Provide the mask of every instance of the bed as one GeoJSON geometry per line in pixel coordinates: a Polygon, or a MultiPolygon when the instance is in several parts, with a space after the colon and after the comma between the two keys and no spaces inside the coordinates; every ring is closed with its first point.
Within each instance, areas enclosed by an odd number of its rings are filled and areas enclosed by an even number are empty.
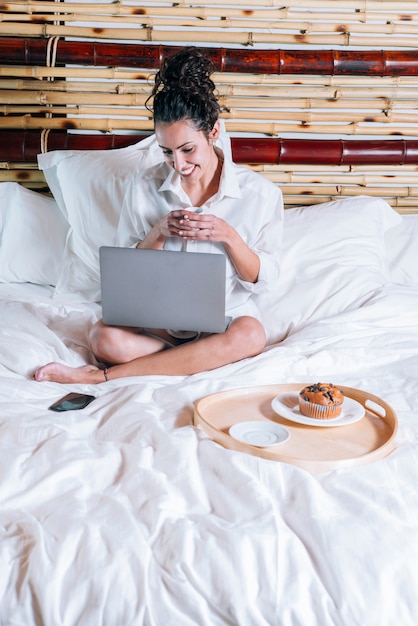
{"type": "Polygon", "coordinates": [[[418,557],[418,322],[418,272],[416,262],[418,214],[399,215],[385,200],[366,195],[285,210],[281,279],[262,303],[270,342],[259,356],[190,377],[149,376],[120,379],[93,386],[34,382],[31,375],[38,366],[54,359],[75,366],[96,362],[87,347],[87,329],[99,318],[97,248],[113,243],[118,203],[127,201],[130,173],[146,159],[156,159],[151,139],[113,151],[53,151],[38,158],[53,195],[49,198],[14,182],[0,183],[1,464],[0,623],[51,626],[134,625],[153,626],[363,626],[416,625],[418,618],[416,565],[418,557]],[[366,464],[358,460],[319,472],[220,445],[193,421],[197,401],[213,394],[268,385],[313,383],[323,379],[380,397],[393,409],[398,421],[394,450],[366,464]],[[71,390],[95,395],[95,400],[81,411],[53,413],[47,407],[71,390]],[[101,182],[91,175],[93,166],[102,172],[101,182]]]}
{"type": "MultiPolygon", "coordinates": [[[[235,0],[225,5],[213,0],[196,3],[83,2],[10,2],[0,9],[0,478],[0,626],[416,626],[418,622],[418,272],[417,3],[345,1],[341,7],[327,0],[290,0],[282,6],[262,1],[244,9],[235,0]],[[41,364],[56,360],[74,367],[96,362],[87,345],[88,329],[101,316],[98,259],[100,245],[119,245],[116,236],[120,210],[131,198],[133,174],[162,157],[153,140],[152,120],[144,105],[161,58],[183,44],[205,46],[215,62],[222,117],[234,160],[255,169],[281,187],[286,205],[279,280],[260,301],[269,343],[259,356],[190,377],[147,376],[114,380],[94,386],[34,382],[32,375],[41,364]],[[262,389],[298,388],[324,380],[380,400],[396,418],[390,447],[376,441],[373,459],[353,451],[344,462],[308,464],[302,456],[284,459],[281,446],[238,447],[228,431],[212,432],[199,420],[201,403],[230,394],[251,399],[262,389]],[[47,408],[68,392],[90,393],[96,397],[84,410],[55,413],[47,408]]],[[[313,428],[295,424],[313,443],[307,448],[325,456],[333,432],[349,432],[344,428],[313,428]]]]}

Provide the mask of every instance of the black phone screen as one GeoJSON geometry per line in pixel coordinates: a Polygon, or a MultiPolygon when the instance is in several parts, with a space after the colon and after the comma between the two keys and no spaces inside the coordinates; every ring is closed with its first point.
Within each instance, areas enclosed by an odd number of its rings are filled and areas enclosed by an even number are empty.
{"type": "Polygon", "coordinates": [[[48,407],[50,410],[59,412],[71,410],[78,410],[84,408],[91,402],[95,399],[95,396],[84,394],[74,393],[70,393],[65,396],[48,407]]]}

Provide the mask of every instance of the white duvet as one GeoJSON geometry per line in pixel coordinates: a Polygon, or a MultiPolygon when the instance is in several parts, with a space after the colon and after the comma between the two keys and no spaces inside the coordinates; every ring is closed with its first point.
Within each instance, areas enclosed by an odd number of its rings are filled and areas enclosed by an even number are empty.
{"type": "Polygon", "coordinates": [[[0,564],[0,625],[13,626],[415,626],[418,622],[418,286],[387,284],[370,295],[359,307],[308,323],[257,357],[210,372],[188,377],[158,377],[128,378],[92,386],[38,383],[30,379],[33,370],[46,361],[59,360],[75,366],[92,360],[86,348],[86,331],[101,313],[98,305],[61,302],[51,298],[51,289],[39,285],[0,285],[1,362],[0,367],[0,564]],[[193,403],[204,395],[224,390],[270,383],[314,382],[320,379],[368,391],[383,398],[396,412],[399,422],[395,451],[375,462],[314,475],[298,467],[224,449],[193,425],[193,403]],[[55,414],[46,407],[72,389],[94,394],[98,397],[84,410],[55,414]]]}

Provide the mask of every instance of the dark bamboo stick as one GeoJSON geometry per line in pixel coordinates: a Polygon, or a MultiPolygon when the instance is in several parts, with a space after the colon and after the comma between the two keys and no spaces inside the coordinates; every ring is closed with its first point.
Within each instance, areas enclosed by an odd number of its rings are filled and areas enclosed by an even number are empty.
{"type": "MultiPolygon", "coordinates": [[[[389,139],[385,140],[348,140],[342,139],[326,140],[266,138],[233,138],[231,144],[234,161],[238,163],[262,164],[339,165],[376,165],[381,166],[418,165],[418,140],[389,139]]],[[[105,150],[125,147],[144,139],[146,135],[80,134],[61,131],[50,131],[46,139],[47,150],[105,150]]],[[[42,133],[38,131],[0,131],[0,160],[19,163],[34,163],[42,145],[42,133]]]]}
{"type": "Polygon", "coordinates": [[[232,138],[231,143],[234,160],[238,163],[249,163],[317,165],[385,165],[418,164],[418,141],[414,140],[347,140],[343,139],[325,140],[303,139],[264,139],[255,138],[240,139],[232,138]]]}
{"type": "MultiPolygon", "coordinates": [[[[145,135],[136,136],[128,135],[105,134],[101,135],[97,134],[92,135],[84,134],[67,133],[66,131],[50,131],[45,140],[48,152],[56,150],[105,150],[126,147],[145,138],[145,135]]],[[[0,131],[0,161],[5,161],[27,163],[31,163],[36,162],[37,156],[42,150],[42,131],[0,131]]]]}
{"type": "MultiPolygon", "coordinates": [[[[418,51],[412,50],[347,51],[339,50],[260,50],[213,48],[206,48],[218,72],[236,72],[261,74],[336,75],[398,76],[418,76],[418,51]]],[[[112,66],[147,69],[157,69],[164,58],[178,50],[178,46],[59,40],[56,53],[56,65],[77,64],[93,66],[112,66]]],[[[47,39],[33,38],[15,38],[1,37],[0,42],[0,63],[14,65],[45,65],[47,50],[47,39]]]]}

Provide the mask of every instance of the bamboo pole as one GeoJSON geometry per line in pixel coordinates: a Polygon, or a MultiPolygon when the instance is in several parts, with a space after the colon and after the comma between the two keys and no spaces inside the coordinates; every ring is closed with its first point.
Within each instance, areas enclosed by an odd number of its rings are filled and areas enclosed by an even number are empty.
{"type": "MultiPolygon", "coordinates": [[[[384,134],[389,132],[393,132],[392,128],[399,129],[399,125],[404,124],[403,133],[410,133],[415,134],[418,130],[418,113],[398,113],[392,110],[387,112],[375,111],[372,116],[362,110],[358,112],[353,108],[340,111],[317,112],[313,110],[291,111],[281,108],[262,110],[236,109],[229,107],[227,111],[222,113],[221,118],[227,120],[239,120],[243,124],[248,124],[266,121],[280,125],[283,133],[288,121],[304,125],[317,132],[329,132],[330,125],[341,123],[345,126],[357,125],[361,123],[379,125],[379,132],[384,134]],[[325,122],[329,124],[326,131],[319,125],[325,122]]],[[[133,104],[129,106],[95,104],[76,105],[77,95],[67,99],[70,101],[62,106],[50,104],[50,100],[41,93],[41,99],[45,100],[45,104],[41,106],[27,105],[6,105],[0,106],[0,112],[5,116],[17,116],[48,115],[67,116],[68,120],[75,116],[89,116],[85,121],[87,129],[90,121],[97,117],[106,116],[113,128],[122,128],[129,130],[131,122],[136,129],[141,128],[141,120],[152,120],[152,114],[144,107],[138,107],[133,104]],[[133,121],[126,121],[125,125],[120,126],[121,117],[126,118],[133,118],[133,121]],[[70,100],[75,100],[73,105],[70,100]]],[[[3,100],[0,93],[0,105],[3,100]]],[[[89,99],[94,102],[94,98],[89,99]]]]}
{"type": "Polygon", "coordinates": [[[15,116],[19,115],[28,116],[34,116],[45,115],[52,116],[57,115],[61,120],[63,116],[79,116],[92,118],[105,116],[116,123],[119,118],[133,118],[137,120],[144,119],[151,119],[151,114],[149,114],[145,108],[127,107],[117,107],[113,106],[109,107],[104,106],[74,105],[69,104],[64,106],[46,104],[42,106],[26,105],[0,105],[0,113],[4,116],[15,116]]]}
{"type": "MultiPolygon", "coordinates": [[[[345,196],[337,195],[320,195],[304,196],[298,195],[294,196],[290,195],[283,195],[284,199],[285,209],[289,209],[301,206],[309,206],[333,201],[343,199],[345,196]]],[[[383,197],[395,210],[401,214],[414,214],[418,213],[418,198],[412,198],[408,200],[404,200],[403,198],[391,197],[383,197]]],[[[364,192],[357,194],[362,196],[364,192]]]]}
{"type": "Polygon", "coordinates": [[[78,93],[82,98],[85,93],[98,95],[105,94],[116,95],[121,98],[128,97],[132,94],[141,94],[149,96],[151,92],[151,86],[137,81],[131,83],[127,82],[95,81],[86,80],[78,81],[65,80],[51,81],[28,80],[18,78],[0,79],[0,92],[8,91],[12,92],[27,93],[29,98],[29,92],[34,92],[45,93],[50,96],[58,92],[67,94],[72,93],[78,93]]]}
{"type": "MultiPolygon", "coordinates": [[[[342,165],[335,165],[330,158],[327,162],[319,164],[311,163],[308,164],[294,163],[291,160],[287,162],[283,159],[283,162],[275,163],[246,163],[246,166],[259,173],[283,174],[294,173],[296,176],[303,175],[313,176],[317,181],[322,176],[346,175],[349,176],[358,174],[362,176],[367,175],[381,175],[386,181],[396,177],[409,176],[413,176],[415,180],[418,172],[418,165],[408,165],[391,162],[394,167],[390,167],[390,161],[377,166],[374,162],[365,164],[356,164],[350,163],[342,165]],[[290,165],[292,169],[289,170],[290,165]]],[[[369,143],[365,141],[361,143],[369,143]]]]}
{"type": "Polygon", "coordinates": [[[272,107],[285,106],[298,106],[309,107],[313,106],[325,108],[331,106],[335,107],[347,102],[355,104],[364,103],[364,108],[373,107],[377,103],[402,104],[398,101],[404,101],[405,106],[415,108],[418,94],[418,86],[404,89],[400,88],[388,88],[382,94],[382,87],[361,87],[353,86],[346,88],[334,86],[326,86],[316,87],[302,84],[297,86],[291,85],[284,85],[277,87],[238,85],[219,85],[217,91],[224,106],[229,106],[225,103],[230,98],[243,103],[242,107],[262,107],[263,103],[274,103],[272,107]]]}
{"type": "MultiPolygon", "coordinates": [[[[418,53],[414,50],[396,51],[392,50],[362,51],[340,50],[284,50],[280,49],[268,50],[217,48],[207,47],[206,51],[214,63],[217,72],[252,74],[293,74],[329,76],[336,75],[345,76],[349,75],[370,77],[375,76],[418,76],[418,53]]],[[[174,53],[180,47],[151,44],[142,44],[57,40],[56,45],[56,64],[70,64],[133,67],[151,70],[158,69],[162,59],[174,53]]],[[[6,64],[44,65],[48,55],[48,41],[44,39],[22,37],[0,37],[0,56],[6,64]]],[[[212,32],[212,41],[215,36],[212,32]]]]}
{"type": "MultiPolygon", "coordinates": [[[[314,187],[316,192],[325,195],[351,197],[359,195],[367,195],[375,197],[397,197],[418,198],[418,187],[390,186],[369,186],[366,191],[363,186],[333,185],[318,185],[314,187]]],[[[312,195],[312,188],[307,192],[306,186],[302,186],[289,184],[280,185],[284,195],[312,195]]]]}
{"type": "MultiPolygon", "coordinates": [[[[402,35],[372,36],[366,33],[358,35],[348,32],[340,32],[329,35],[322,34],[318,35],[295,34],[249,31],[238,32],[231,30],[222,32],[222,36],[217,37],[220,43],[229,44],[251,46],[259,44],[294,44],[302,40],[305,45],[327,46],[338,45],[354,47],[363,46],[370,48],[377,48],[383,45],[394,47],[418,48],[418,39],[412,35],[402,35]]],[[[212,30],[205,31],[169,30],[156,29],[152,27],[141,27],[137,28],[100,28],[100,39],[110,40],[121,39],[128,41],[144,42],[172,42],[199,45],[213,42],[214,34],[212,30]]],[[[16,24],[0,23],[0,35],[11,36],[52,38],[57,37],[92,39],[97,38],[97,28],[78,26],[64,26],[53,24],[21,24],[18,33],[16,33],[16,24]]]]}
{"type": "MultiPolygon", "coordinates": [[[[304,9],[323,11],[335,9],[335,0],[290,0],[285,4],[280,0],[269,0],[268,6],[273,7],[279,7],[288,11],[304,9]]],[[[367,8],[368,12],[382,11],[386,10],[388,12],[399,11],[399,1],[393,0],[367,0],[367,8]]],[[[38,2],[37,0],[10,0],[2,5],[7,9],[20,6],[26,7],[30,10],[38,5],[46,7],[47,3],[38,2]]],[[[338,8],[357,12],[363,10],[365,6],[365,0],[338,0],[338,8]]],[[[144,7],[140,2],[125,2],[122,0],[116,3],[115,11],[122,12],[130,7],[144,7]]],[[[403,16],[407,11],[412,13],[417,12],[418,8],[414,0],[402,1],[402,8],[403,16]]],[[[211,6],[224,5],[224,0],[200,0],[199,5],[203,7],[211,6]]],[[[109,4],[105,3],[92,4],[99,11],[109,11],[109,4]]],[[[254,0],[250,3],[252,7],[262,6],[266,6],[265,0],[254,0]]],[[[242,0],[228,0],[228,6],[233,6],[237,5],[242,8],[242,0]]],[[[179,0],[175,5],[182,6],[190,6],[189,0],[179,0]]],[[[154,4],[161,4],[166,5],[166,0],[153,0],[154,4]]],[[[73,2],[69,2],[68,5],[74,7],[80,6],[80,3],[73,2]]]]}
{"type": "MultiPolygon", "coordinates": [[[[222,111],[222,118],[226,120],[249,120],[253,121],[264,120],[276,121],[283,124],[289,121],[298,121],[299,123],[312,126],[317,123],[327,122],[331,124],[340,122],[349,125],[361,123],[376,124],[383,126],[388,126],[394,124],[406,124],[411,125],[418,124],[418,117],[416,113],[397,113],[391,110],[380,112],[374,112],[373,116],[363,111],[357,113],[354,109],[334,112],[331,109],[325,112],[317,112],[313,110],[306,110],[288,111],[284,109],[278,108],[262,110],[240,109],[233,109],[229,106],[226,111],[222,111]]],[[[387,133],[387,129],[382,132],[387,133]]]]}
{"type": "MultiPolygon", "coordinates": [[[[213,78],[217,85],[223,83],[233,85],[239,84],[277,86],[287,85],[296,89],[300,86],[311,86],[334,87],[335,91],[342,87],[350,88],[363,86],[365,88],[373,86],[384,88],[407,88],[417,86],[417,80],[416,76],[399,75],[378,77],[372,74],[368,76],[355,75],[351,76],[321,74],[323,75],[302,75],[297,73],[293,74],[276,75],[272,74],[248,74],[230,73],[220,74],[214,73],[213,78]]],[[[153,80],[154,73],[149,74],[149,80],[153,80]]]]}
{"type": "MultiPolygon", "coordinates": [[[[359,119],[369,118],[373,115],[373,120],[391,123],[403,121],[414,121],[418,107],[418,97],[414,97],[409,101],[384,100],[381,96],[373,99],[356,100],[352,98],[335,100],[317,99],[302,97],[289,100],[271,98],[264,100],[263,107],[258,107],[260,112],[265,111],[262,115],[262,119],[300,119],[300,113],[290,114],[289,109],[303,110],[303,121],[313,121],[316,110],[316,116],[324,116],[325,121],[332,121],[339,111],[345,111],[344,115],[339,114],[341,120],[349,122],[354,121],[355,116],[359,119]],[[328,113],[319,113],[319,109],[328,109],[328,113]],[[403,109],[410,112],[406,114],[402,114],[403,109]],[[311,117],[309,111],[313,112],[311,117]]],[[[136,93],[127,93],[121,94],[84,91],[80,92],[55,90],[29,91],[2,89],[0,81],[0,104],[7,105],[3,112],[8,115],[7,110],[13,112],[13,107],[21,105],[27,105],[30,112],[30,106],[37,104],[54,106],[59,105],[68,105],[68,111],[61,111],[65,114],[71,114],[70,106],[123,107],[130,107],[129,115],[135,115],[140,114],[149,116],[144,106],[149,93],[142,94],[136,93]]],[[[255,114],[247,110],[256,108],[258,100],[254,100],[236,97],[226,98],[220,97],[219,101],[221,108],[226,111],[224,118],[246,117],[254,120],[255,114]]],[[[120,115],[122,110],[115,109],[115,114],[120,115]]],[[[112,116],[112,109],[108,112],[112,116]]]]}
{"type": "Polygon", "coordinates": [[[71,93],[67,91],[63,92],[59,91],[48,92],[48,86],[44,85],[44,89],[40,90],[38,84],[38,91],[8,90],[0,90],[0,103],[21,104],[33,104],[38,103],[55,105],[60,104],[76,105],[80,104],[102,106],[126,106],[131,107],[134,112],[136,107],[142,107],[144,112],[146,112],[144,105],[149,93],[144,95],[136,93],[128,94],[112,94],[93,93],[89,92],[85,93],[71,93]]]}
{"type": "Polygon", "coordinates": [[[402,208],[404,209],[399,211],[402,213],[413,214],[418,212],[417,205],[418,207],[418,198],[411,197],[409,198],[397,198],[392,202],[392,206],[398,208],[402,208]]]}
{"type": "Polygon", "coordinates": [[[22,169],[24,170],[31,169],[37,172],[37,175],[39,172],[37,163],[33,163],[25,162],[19,163],[21,162],[0,161],[0,169],[7,169],[11,170],[22,169]]]}
{"type": "MultiPolygon", "coordinates": [[[[321,192],[318,190],[312,194],[303,194],[283,193],[283,196],[285,208],[291,208],[295,206],[308,206],[338,200],[345,198],[350,198],[357,196],[365,195],[365,191],[359,188],[356,193],[352,193],[348,196],[338,193],[331,193],[337,189],[335,187],[321,192]]],[[[390,195],[381,194],[379,197],[386,200],[392,206],[397,209],[400,207],[407,207],[405,212],[412,213],[418,213],[418,197],[411,197],[407,198],[390,195]]]]}
{"type": "MultiPolygon", "coordinates": [[[[228,132],[235,133],[260,133],[275,137],[281,136],[284,137],[289,134],[294,134],[302,132],[322,136],[330,134],[335,135],[386,135],[389,130],[387,125],[364,123],[338,124],[333,125],[319,124],[315,125],[311,124],[273,123],[265,123],[261,122],[257,124],[244,122],[226,122],[226,128],[228,132]]],[[[394,135],[407,136],[414,137],[418,136],[418,128],[411,126],[406,127],[394,125],[390,127],[390,133],[394,135]]]]}
{"type": "Polygon", "coordinates": [[[29,129],[39,130],[58,129],[87,130],[100,131],[110,133],[116,130],[126,130],[153,131],[153,122],[148,120],[128,120],[79,118],[75,117],[69,118],[33,118],[29,115],[9,118],[0,118],[0,129],[29,129]]]}
{"type": "MultiPolygon", "coordinates": [[[[243,16],[245,9],[226,7],[222,5],[215,8],[211,6],[181,6],[177,3],[172,7],[167,6],[159,7],[154,5],[149,8],[140,3],[131,3],[127,5],[123,2],[106,4],[66,2],[57,6],[47,2],[36,2],[32,0],[28,2],[12,2],[2,5],[2,11],[33,14],[46,13],[56,13],[64,18],[68,14],[78,13],[82,15],[107,16],[120,17],[138,14],[138,9],[145,14],[151,13],[155,15],[179,15],[183,17],[193,16],[202,19],[208,17],[218,17],[227,18],[243,16]]],[[[384,19],[384,21],[400,21],[405,19],[405,13],[399,13],[399,5],[395,4],[394,8],[385,7],[381,4],[372,9],[369,2],[366,8],[357,9],[351,8],[351,13],[346,13],[344,17],[352,20],[365,22],[369,19],[384,19]]],[[[294,11],[295,7],[288,6],[277,8],[252,8],[251,17],[256,20],[262,18],[281,20],[290,19],[293,13],[300,21],[314,19],[315,15],[312,11],[294,11]]],[[[335,6],[331,6],[331,11],[322,11],[317,15],[321,20],[341,22],[341,12],[333,12],[335,6]]],[[[408,20],[416,19],[417,6],[413,8],[408,15],[408,20]]]]}
{"type": "Polygon", "coordinates": [[[362,165],[352,164],[350,166],[350,171],[356,172],[357,171],[380,172],[384,172],[388,178],[397,174],[402,174],[402,172],[413,172],[418,173],[417,165],[413,165],[397,164],[395,169],[382,169],[382,165],[378,165],[371,163],[366,166],[362,165]]]}
{"type": "MultiPolygon", "coordinates": [[[[286,7],[294,9],[306,8],[312,10],[323,10],[335,8],[335,0],[289,0],[285,5],[286,7]]],[[[367,0],[367,4],[368,10],[385,9],[391,11],[399,10],[399,3],[395,0],[367,0]]],[[[365,6],[365,0],[338,0],[338,9],[357,10],[363,10],[365,6]]],[[[402,8],[404,12],[416,12],[417,8],[415,0],[402,1],[402,8]]],[[[224,5],[224,0],[200,0],[199,4],[203,6],[210,5],[224,5]]],[[[269,0],[269,6],[276,7],[284,7],[283,0],[269,0]]],[[[252,0],[251,6],[265,6],[265,0],[252,0]]],[[[235,5],[242,6],[242,0],[228,0],[228,5],[235,6],[235,5]]],[[[189,4],[189,0],[178,0],[177,4],[181,6],[189,4]]],[[[164,2],[164,0],[156,0],[156,2],[164,2]]]]}
{"type": "MultiPolygon", "coordinates": [[[[342,180],[347,185],[355,185],[367,189],[371,186],[376,186],[380,184],[383,189],[387,183],[387,178],[384,174],[380,175],[346,173],[342,176],[340,172],[333,174],[329,173],[321,174],[301,174],[292,171],[274,172],[264,169],[261,173],[270,180],[282,188],[286,185],[292,184],[303,185],[306,191],[308,186],[333,184],[341,184],[342,180]]],[[[406,186],[412,186],[417,183],[417,173],[415,172],[409,175],[395,176],[391,176],[391,187],[396,187],[403,188],[406,186]]]]}
{"type": "Polygon", "coordinates": [[[34,170],[22,169],[24,170],[14,169],[2,169],[0,166],[0,182],[7,182],[34,183],[43,183],[42,186],[46,186],[46,182],[42,172],[34,170]]]}
{"type": "Polygon", "coordinates": [[[38,154],[44,151],[63,150],[108,150],[126,147],[136,143],[149,135],[127,134],[91,134],[49,130],[39,131],[14,131],[0,131],[0,160],[4,160],[27,163],[36,162],[38,154]]]}
{"type": "MultiPolygon", "coordinates": [[[[115,81],[131,81],[153,82],[154,73],[150,74],[134,70],[122,70],[118,68],[97,68],[87,67],[83,68],[71,66],[59,67],[49,67],[35,66],[31,67],[5,66],[0,66],[0,77],[12,77],[18,80],[33,79],[37,81],[43,81],[48,80],[52,82],[57,79],[79,79],[82,81],[92,79],[92,80],[115,81]]],[[[49,88],[54,88],[50,84],[49,88]]]]}
{"type": "MultiPolygon", "coordinates": [[[[83,24],[80,28],[91,28],[84,25],[92,23],[100,23],[100,28],[109,23],[112,29],[136,26],[155,29],[166,27],[196,29],[196,33],[201,33],[202,29],[218,29],[222,31],[230,29],[250,29],[255,32],[267,30],[285,34],[289,31],[302,34],[308,33],[311,35],[337,32],[352,35],[376,34],[393,37],[395,35],[413,35],[418,33],[418,24],[412,18],[409,22],[399,21],[386,17],[385,21],[376,24],[371,21],[365,23],[357,20],[355,13],[341,24],[341,14],[339,21],[327,21],[332,18],[318,14],[318,22],[311,15],[309,21],[302,21],[301,17],[296,21],[285,20],[276,15],[269,15],[267,20],[253,14],[248,17],[227,17],[224,11],[214,10],[209,15],[207,10],[190,9],[186,11],[176,7],[173,11],[156,11],[153,7],[143,8],[141,15],[119,15],[115,18],[114,14],[107,15],[103,14],[99,16],[87,13],[72,13],[58,12],[52,16],[47,13],[37,15],[39,21],[46,24],[64,21],[67,28],[70,23],[83,24]],[[155,17],[163,13],[164,17],[155,17]]],[[[3,13],[0,20],[4,23],[10,22],[24,24],[30,23],[34,20],[32,14],[23,14],[3,13]]]]}
{"type": "MultiPolygon", "coordinates": [[[[147,131],[153,131],[153,121],[145,119],[89,118],[76,117],[56,118],[33,118],[27,114],[26,115],[0,118],[0,129],[56,129],[93,130],[105,132],[112,132],[116,130],[147,131]]],[[[289,122],[263,122],[231,121],[226,120],[226,132],[260,133],[272,136],[283,136],[287,133],[297,133],[303,131],[323,136],[331,133],[339,135],[385,135],[388,131],[388,124],[357,122],[342,124],[293,124],[289,122]]],[[[405,126],[390,124],[390,132],[401,136],[418,137],[418,126],[411,125],[405,126]]]]}

